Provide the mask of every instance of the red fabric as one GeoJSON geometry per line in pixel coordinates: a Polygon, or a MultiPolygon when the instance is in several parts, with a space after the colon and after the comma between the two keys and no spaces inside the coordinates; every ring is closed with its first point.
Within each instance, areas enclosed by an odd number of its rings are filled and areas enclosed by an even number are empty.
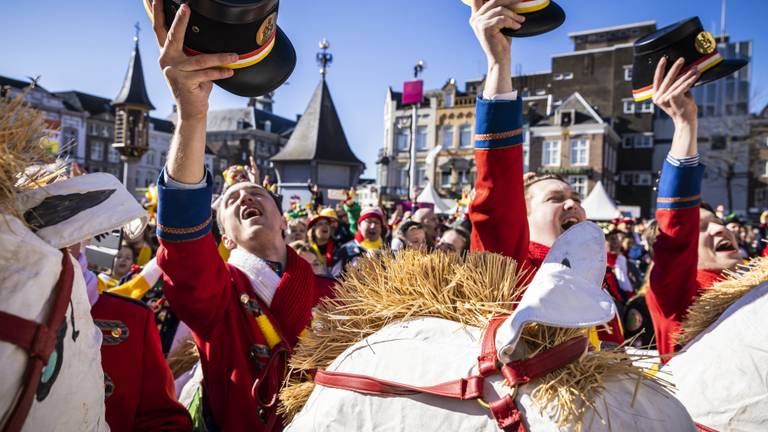
{"type": "Polygon", "coordinates": [[[374,217],[378,218],[381,222],[382,226],[382,230],[387,226],[383,213],[378,208],[374,208],[363,211],[359,218],[358,217],[357,226],[358,228],[354,236],[354,238],[359,244],[363,244],[364,238],[360,225],[363,221],[369,218],[374,217]]]}
{"type": "Polygon", "coordinates": [[[189,431],[193,427],[187,410],[176,401],[175,389],[172,375],[163,355],[160,339],[152,311],[147,307],[135,301],[110,294],[102,294],[91,310],[92,317],[96,320],[118,321],[126,326],[129,334],[117,344],[109,345],[103,342],[101,347],[102,365],[105,373],[113,383],[113,391],[105,401],[107,422],[113,432],[132,431],[189,431]]]}
{"type": "Polygon", "coordinates": [[[607,255],[607,266],[611,268],[615,268],[617,259],[618,258],[618,254],[610,252],[608,252],[607,255]]]}
{"type": "MultiPolygon", "coordinates": [[[[266,362],[259,358],[251,359],[250,350],[255,345],[266,345],[266,341],[253,316],[241,301],[241,293],[250,293],[252,298],[257,298],[246,277],[238,270],[224,263],[219,256],[211,233],[199,239],[185,242],[162,241],[157,256],[158,263],[165,275],[165,292],[174,313],[191,328],[200,351],[207,397],[215,423],[223,431],[262,431],[276,419],[275,407],[266,410],[264,420],[259,414],[259,406],[251,390],[256,380],[267,381],[266,388],[271,389],[282,380],[283,376],[262,376],[262,369],[266,367],[266,362]]],[[[309,325],[311,310],[318,295],[315,286],[316,279],[309,264],[288,247],[287,265],[269,309],[269,315],[274,317],[273,325],[283,332],[288,349],[296,345],[299,334],[309,325]]],[[[278,420],[276,429],[281,430],[282,420],[278,420]]],[[[326,284],[326,293],[331,284],[326,284]]]]}
{"type": "MultiPolygon", "coordinates": [[[[661,355],[671,354],[678,350],[675,337],[679,332],[686,312],[702,289],[707,289],[722,276],[716,273],[698,270],[698,247],[700,211],[698,206],[689,208],[677,209],[660,209],[655,213],[659,226],[659,234],[654,245],[654,264],[651,272],[649,289],[646,295],[646,302],[653,321],[657,346],[661,355]]],[[[661,358],[665,362],[669,359],[661,358]]]]}

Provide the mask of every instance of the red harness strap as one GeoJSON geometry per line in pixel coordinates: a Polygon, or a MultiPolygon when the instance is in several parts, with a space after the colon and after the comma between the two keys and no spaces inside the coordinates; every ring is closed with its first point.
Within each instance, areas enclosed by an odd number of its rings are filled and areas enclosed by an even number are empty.
{"type": "Polygon", "coordinates": [[[2,432],[16,432],[21,430],[31,407],[35,393],[40,381],[43,369],[47,363],[50,355],[55,348],[59,329],[65,317],[66,310],[71,298],[74,272],[69,253],[63,249],[62,268],[58,281],[52,292],[54,301],[45,324],[25,319],[0,311],[0,341],[8,342],[18,346],[28,352],[29,357],[24,377],[22,391],[4,427],[2,432]]]}
{"type": "MultiPolygon", "coordinates": [[[[484,380],[488,375],[501,371],[507,382],[513,389],[578,360],[588,347],[587,337],[577,337],[525,360],[517,361],[502,366],[500,371],[496,359],[495,334],[499,326],[507,317],[501,316],[492,319],[483,337],[481,354],[478,358],[479,374],[468,377],[431,386],[416,386],[379,379],[369,376],[340,372],[317,370],[314,383],[327,387],[348,390],[366,394],[393,396],[411,395],[420,393],[464,400],[476,399],[482,403],[484,380]]],[[[487,405],[499,427],[506,432],[526,432],[526,427],[513,395],[508,394],[487,405]]]]}

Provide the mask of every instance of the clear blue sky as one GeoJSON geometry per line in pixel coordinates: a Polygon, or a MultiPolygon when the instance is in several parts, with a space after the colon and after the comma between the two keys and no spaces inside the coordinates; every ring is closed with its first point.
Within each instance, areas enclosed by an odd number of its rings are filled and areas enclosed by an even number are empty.
{"type": "MultiPolygon", "coordinates": [[[[328,37],[335,60],[329,71],[328,82],[352,149],[368,165],[367,176],[375,176],[374,162],[383,138],[383,107],[387,86],[398,88],[411,76],[413,64],[422,57],[428,64],[423,76],[428,88],[440,87],[449,77],[459,81],[483,77],[484,57],[467,24],[470,9],[458,0],[388,0],[384,1],[316,0],[282,0],[278,23],[290,37],[297,51],[298,64],[288,84],[277,91],[275,110],[277,114],[292,118],[303,111],[320,77],[314,58],[319,38],[328,37]]],[[[151,29],[140,0],[78,1],[43,0],[36,2],[5,0],[0,7],[0,41],[0,75],[21,79],[28,75],[42,75],[41,86],[54,91],[75,89],[111,98],[116,95],[123,79],[132,45],[133,25],[138,20],[142,26],[141,47],[150,96],[157,109],[152,115],[164,118],[170,111],[172,100],[156,63],[158,51],[151,29]]],[[[567,32],[655,19],[660,26],[698,14],[707,29],[716,33],[719,28],[721,0],[558,0],[568,15],[565,24],[554,32],[539,37],[516,41],[513,45],[513,62],[521,65],[523,73],[550,69],[550,55],[573,50],[567,32]]],[[[734,40],[753,40],[754,49],[752,94],[756,96],[751,109],[755,112],[768,102],[768,0],[728,0],[727,31],[734,40]]],[[[243,106],[246,100],[216,89],[211,100],[212,109],[243,106]]]]}

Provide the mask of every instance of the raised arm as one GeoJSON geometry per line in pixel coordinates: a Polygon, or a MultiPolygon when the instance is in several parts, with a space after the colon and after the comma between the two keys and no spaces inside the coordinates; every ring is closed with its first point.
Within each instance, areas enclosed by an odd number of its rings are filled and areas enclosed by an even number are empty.
{"type": "Polygon", "coordinates": [[[189,5],[182,4],[169,31],[165,31],[162,0],[155,0],[153,4],[154,28],[161,50],[160,65],[178,107],[178,120],[169,153],[169,160],[158,182],[158,235],[161,245],[157,255],[157,262],[165,275],[166,283],[164,290],[175,312],[197,333],[204,334],[216,323],[226,304],[225,288],[229,281],[224,263],[219,256],[211,232],[212,219],[211,214],[212,178],[204,170],[205,135],[208,100],[213,80],[229,77],[233,71],[218,66],[233,61],[235,54],[206,54],[190,57],[183,53],[183,41],[190,14],[189,5]]]}
{"type": "Polygon", "coordinates": [[[678,76],[683,65],[683,61],[676,62],[665,76],[667,61],[663,58],[657,67],[654,83],[654,103],[672,118],[675,128],[671,149],[663,167],[658,192],[656,216],[659,224],[659,234],[654,245],[654,263],[651,274],[647,303],[654,322],[658,349],[662,355],[676,351],[674,339],[684,315],[697,293],[697,277],[699,225],[699,207],[701,199],[701,185],[704,169],[699,162],[697,139],[697,105],[689,90],[699,77],[698,71],[694,70],[678,76]]]}
{"type": "Polygon", "coordinates": [[[483,97],[478,98],[476,111],[475,152],[477,175],[474,198],[470,206],[470,216],[473,226],[470,250],[496,252],[513,258],[523,263],[527,256],[529,237],[523,185],[523,157],[522,102],[512,88],[510,40],[500,32],[503,27],[518,29],[525,18],[508,8],[517,1],[511,0],[492,0],[485,3],[481,0],[474,0],[470,22],[487,58],[488,70],[483,97]]]}

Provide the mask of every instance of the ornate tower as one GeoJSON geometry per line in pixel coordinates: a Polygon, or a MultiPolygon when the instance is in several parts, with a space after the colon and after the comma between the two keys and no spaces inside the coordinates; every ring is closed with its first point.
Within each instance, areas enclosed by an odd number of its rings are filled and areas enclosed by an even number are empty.
{"type": "Polygon", "coordinates": [[[134,46],[122,88],[112,104],[115,111],[115,133],[113,147],[120,153],[125,165],[123,171],[123,182],[126,187],[131,190],[127,181],[128,173],[128,164],[139,160],[149,148],[149,111],[155,109],[149,99],[145,85],[138,41],[139,26],[137,22],[135,27],[134,46]]]}

